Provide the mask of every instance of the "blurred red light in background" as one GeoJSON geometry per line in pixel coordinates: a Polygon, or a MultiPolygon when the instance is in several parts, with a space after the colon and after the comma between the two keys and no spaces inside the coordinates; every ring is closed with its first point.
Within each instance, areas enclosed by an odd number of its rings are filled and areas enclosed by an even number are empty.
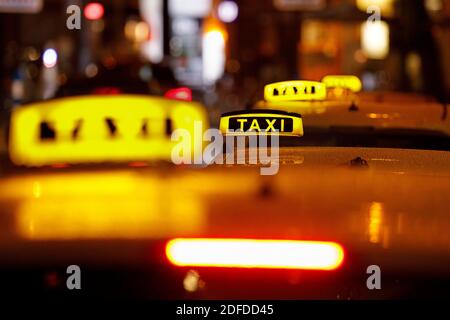
{"type": "Polygon", "coordinates": [[[100,87],[92,90],[92,93],[98,95],[113,95],[122,93],[122,90],[118,89],[120,88],[112,87],[100,87]]]}
{"type": "Polygon", "coordinates": [[[47,273],[44,276],[45,285],[48,287],[53,288],[57,287],[60,283],[60,278],[56,272],[52,271],[47,273]]]}
{"type": "Polygon", "coordinates": [[[180,88],[172,89],[166,92],[165,97],[170,99],[186,101],[192,101],[192,90],[186,87],[182,87],[180,88]]]}
{"type": "Polygon", "coordinates": [[[102,4],[98,3],[88,3],[84,9],[84,14],[87,20],[97,20],[102,18],[104,14],[104,8],[102,4]]]}

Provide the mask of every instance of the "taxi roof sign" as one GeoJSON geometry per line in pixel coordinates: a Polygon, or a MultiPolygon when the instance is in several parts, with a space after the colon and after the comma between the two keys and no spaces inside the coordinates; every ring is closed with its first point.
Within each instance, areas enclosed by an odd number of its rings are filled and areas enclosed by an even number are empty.
{"type": "Polygon", "coordinates": [[[329,88],[337,88],[348,89],[352,91],[353,92],[357,92],[361,91],[362,87],[362,84],[359,78],[355,76],[351,75],[327,75],[322,79],[322,83],[323,83],[329,88]]]}
{"type": "Polygon", "coordinates": [[[326,100],[326,85],[320,82],[314,81],[292,80],[294,81],[286,81],[269,84],[265,86],[264,90],[264,94],[265,100],[272,102],[284,101],[313,100],[326,100]]]}
{"type": "Polygon", "coordinates": [[[225,135],[232,135],[236,136],[243,135],[269,135],[292,136],[303,137],[303,124],[301,115],[296,113],[291,113],[283,111],[273,110],[246,110],[244,111],[239,111],[226,113],[221,116],[220,123],[220,130],[225,135]]]}
{"type": "Polygon", "coordinates": [[[9,140],[9,157],[15,165],[38,166],[66,163],[76,164],[85,163],[120,162],[137,161],[170,160],[172,148],[174,144],[171,140],[171,133],[180,127],[194,133],[194,121],[208,122],[204,108],[196,103],[135,95],[114,95],[116,96],[77,97],[57,99],[19,107],[12,111],[9,140]]]}

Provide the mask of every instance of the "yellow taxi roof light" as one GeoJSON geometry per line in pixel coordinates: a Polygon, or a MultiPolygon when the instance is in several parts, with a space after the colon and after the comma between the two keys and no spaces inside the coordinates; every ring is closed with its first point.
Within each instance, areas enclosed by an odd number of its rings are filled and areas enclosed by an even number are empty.
{"type": "Polygon", "coordinates": [[[276,110],[256,110],[248,110],[231,112],[222,114],[220,121],[220,129],[223,134],[231,136],[254,135],[268,135],[291,136],[303,136],[303,125],[302,118],[300,114],[276,110]]]}
{"type": "Polygon", "coordinates": [[[353,92],[357,92],[361,91],[362,87],[362,85],[361,81],[358,77],[351,75],[327,75],[322,79],[322,83],[323,83],[329,88],[335,88],[348,89],[352,91],[353,92]]]}
{"type": "Polygon", "coordinates": [[[76,164],[81,163],[119,162],[139,161],[170,160],[172,148],[175,143],[171,141],[171,133],[180,127],[194,133],[194,121],[202,121],[208,128],[206,112],[203,107],[197,103],[134,95],[117,95],[113,96],[76,97],[51,100],[17,108],[12,111],[9,144],[9,155],[14,165],[39,166],[66,163],[76,164]]]}
{"type": "Polygon", "coordinates": [[[287,81],[274,83],[266,85],[264,90],[264,94],[265,100],[274,102],[281,101],[290,101],[305,100],[309,101],[314,100],[326,100],[326,87],[322,82],[311,81],[295,80],[293,81],[287,81]]]}

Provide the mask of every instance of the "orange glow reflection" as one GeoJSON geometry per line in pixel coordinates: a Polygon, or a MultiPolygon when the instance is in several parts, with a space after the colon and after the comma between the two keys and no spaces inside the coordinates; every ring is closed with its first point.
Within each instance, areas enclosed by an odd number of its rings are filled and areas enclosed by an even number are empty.
{"type": "Polygon", "coordinates": [[[156,174],[145,176],[133,171],[123,171],[96,173],[72,173],[18,177],[2,181],[0,185],[0,194],[5,197],[18,200],[16,223],[16,230],[21,237],[29,239],[55,239],[60,240],[81,239],[150,238],[161,238],[183,234],[192,234],[202,230],[205,223],[205,212],[199,198],[193,194],[174,187],[175,182],[156,174]]]}
{"type": "Polygon", "coordinates": [[[373,243],[378,243],[380,242],[381,234],[381,230],[383,218],[383,208],[381,203],[377,202],[373,202],[370,207],[369,212],[369,241],[373,243]]]}

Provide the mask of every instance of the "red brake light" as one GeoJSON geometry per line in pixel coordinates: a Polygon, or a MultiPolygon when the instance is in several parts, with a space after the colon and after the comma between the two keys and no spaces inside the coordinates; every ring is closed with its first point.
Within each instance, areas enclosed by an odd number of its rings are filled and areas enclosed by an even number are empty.
{"type": "Polygon", "coordinates": [[[192,101],[192,90],[186,87],[182,87],[180,88],[172,89],[168,91],[165,93],[165,97],[170,99],[186,101],[192,101]]]}
{"type": "Polygon", "coordinates": [[[274,240],[236,239],[174,239],[169,241],[166,247],[166,256],[173,265],[180,266],[217,267],[250,268],[285,269],[330,270],[338,268],[342,263],[344,259],[344,250],[339,244],[332,242],[306,241],[274,240]]]}

